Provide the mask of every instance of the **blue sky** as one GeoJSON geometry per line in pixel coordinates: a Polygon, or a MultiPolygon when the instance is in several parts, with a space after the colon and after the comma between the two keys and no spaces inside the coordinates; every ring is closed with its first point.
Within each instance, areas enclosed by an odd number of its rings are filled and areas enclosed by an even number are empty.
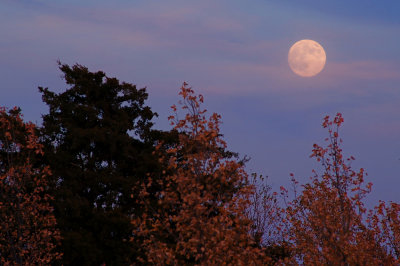
{"type": "Polygon", "coordinates": [[[148,88],[149,96],[148,104],[161,116],[155,121],[158,127],[167,129],[171,105],[176,103],[178,90],[183,81],[187,82],[199,93],[204,95],[207,110],[221,114],[223,121],[222,131],[231,149],[252,158],[247,166],[249,170],[268,175],[274,188],[287,184],[291,171],[302,181],[307,180],[313,168],[318,168],[318,164],[309,158],[313,143],[322,143],[327,133],[321,127],[323,116],[342,112],[345,120],[342,132],[345,153],[357,157],[353,167],[364,167],[374,185],[370,200],[375,203],[378,199],[400,201],[400,195],[397,191],[400,186],[400,33],[400,1],[289,1],[285,0],[275,1],[186,1],[46,1],[0,1],[0,105],[10,107],[17,105],[22,108],[26,119],[41,123],[41,114],[48,112],[36,88],[42,85],[60,93],[65,87],[57,67],[57,59],[69,64],[80,63],[93,71],[103,70],[110,76],[148,88]],[[314,39],[326,49],[327,61],[324,71],[312,78],[298,77],[290,71],[287,61],[287,54],[291,44],[302,39],[314,39]]]}

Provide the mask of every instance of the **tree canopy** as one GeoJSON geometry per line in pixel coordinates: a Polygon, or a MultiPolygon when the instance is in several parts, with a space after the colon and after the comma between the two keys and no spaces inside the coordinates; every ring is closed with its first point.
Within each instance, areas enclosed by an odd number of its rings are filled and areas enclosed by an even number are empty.
{"type": "Polygon", "coordinates": [[[56,227],[56,222],[51,205],[52,196],[48,192],[48,178],[51,173],[48,166],[37,167],[34,162],[44,154],[35,132],[36,126],[31,123],[25,123],[22,119],[19,108],[15,108],[8,111],[4,108],[0,108],[0,226],[0,265],[41,265],[53,263],[61,257],[62,253],[54,251],[60,239],[60,233],[56,227]]]}
{"type": "Polygon", "coordinates": [[[43,124],[39,129],[32,123],[23,122],[20,109],[0,110],[0,265],[13,265],[275,265],[400,265],[400,203],[381,201],[374,209],[368,209],[363,201],[372,188],[372,183],[365,183],[365,169],[353,170],[351,163],[355,158],[344,159],[339,132],[344,120],[339,112],[333,119],[325,116],[322,126],[328,130],[327,146],[314,145],[311,156],[323,167],[321,172],[315,171],[309,182],[300,185],[293,176],[293,198],[287,188],[281,187],[281,201],[262,175],[246,173],[245,160],[230,151],[220,131],[221,116],[214,113],[209,115],[203,107],[204,98],[184,83],[179,92],[180,104],[171,106],[174,113],[169,118],[172,127],[170,131],[154,130],[152,120],[156,115],[145,103],[148,96],[146,89],[108,77],[102,71],[90,72],[86,67],[79,65],[70,66],[60,63],[59,67],[68,86],[65,91],[58,93],[39,87],[43,100],[50,109],[43,117],[43,124]]]}
{"type": "Polygon", "coordinates": [[[153,140],[157,133],[151,130],[152,124],[151,120],[155,115],[145,103],[148,96],[145,89],[137,89],[135,85],[120,82],[115,78],[109,78],[102,71],[91,73],[87,68],[80,65],[71,66],[60,64],[66,82],[70,87],[64,92],[57,94],[45,88],[38,88],[43,96],[43,101],[49,106],[49,113],[43,116],[43,126],[41,130],[41,136],[45,145],[46,161],[52,169],[52,182],[55,201],[55,214],[63,237],[61,249],[64,253],[63,264],[97,264],[104,263],[118,265],[127,265],[135,256],[135,244],[129,241],[133,228],[129,217],[139,214],[141,208],[131,196],[137,194],[137,183],[145,178],[147,173],[157,169],[157,160],[153,158],[153,140]]]}
{"type": "MultiPolygon", "coordinates": [[[[286,206],[283,222],[284,234],[289,244],[292,255],[290,263],[303,263],[313,265],[399,265],[399,226],[392,222],[399,219],[400,209],[398,204],[392,203],[391,207],[387,208],[382,203],[378,208],[378,212],[370,211],[368,212],[363,200],[371,190],[372,183],[365,184],[365,171],[362,167],[359,171],[352,170],[351,163],[355,158],[344,158],[341,146],[342,141],[339,136],[339,130],[344,120],[340,112],[332,119],[328,116],[324,117],[323,127],[329,130],[328,145],[324,147],[314,144],[311,156],[321,163],[324,172],[320,175],[315,171],[310,183],[304,184],[299,194],[295,193],[295,198],[286,206]]],[[[287,196],[287,190],[282,187],[282,193],[287,196]]],[[[293,179],[296,188],[297,181],[293,179]]]]}
{"type": "MultiPolygon", "coordinates": [[[[163,179],[153,180],[152,176],[148,175],[149,182],[158,182],[163,189],[157,193],[159,210],[153,217],[143,216],[133,220],[133,224],[140,224],[135,234],[146,239],[143,251],[147,256],[148,262],[158,265],[220,265],[224,264],[241,265],[259,265],[269,262],[269,258],[257,246],[249,233],[251,222],[245,214],[245,210],[249,205],[248,197],[252,190],[252,186],[247,186],[247,175],[243,167],[243,163],[235,158],[227,158],[225,151],[227,146],[219,131],[220,116],[214,113],[207,119],[205,110],[200,107],[204,97],[195,95],[193,90],[184,84],[181,88],[180,94],[182,98],[181,106],[186,112],[183,119],[179,120],[175,116],[171,116],[170,120],[179,134],[179,141],[166,149],[167,156],[161,156],[160,161],[166,161],[167,165],[163,179]]],[[[148,192],[145,184],[141,193],[144,197],[148,192]]],[[[141,200],[144,206],[149,205],[145,200],[141,200]]],[[[177,112],[177,106],[172,106],[173,111],[177,112]]],[[[158,150],[162,147],[164,143],[159,143],[158,150]]]]}

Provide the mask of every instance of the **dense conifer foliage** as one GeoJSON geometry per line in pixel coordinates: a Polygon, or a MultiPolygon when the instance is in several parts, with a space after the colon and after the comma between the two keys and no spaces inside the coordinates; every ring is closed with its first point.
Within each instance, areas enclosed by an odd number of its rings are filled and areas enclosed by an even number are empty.
{"type": "Polygon", "coordinates": [[[56,227],[56,222],[50,202],[52,198],[47,191],[50,172],[48,166],[38,167],[33,163],[44,153],[35,133],[35,125],[23,122],[20,112],[17,108],[7,111],[1,107],[0,112],[0,265],[47,265],[59,259],[62,254],[54,250],[60,239],[60,234],[56,227]]]}
{"type": "Polygon", "coordinates": [[[57,94],[40,87],[44,102],[49,106],[49,113],[43,116],[44,123],[41,133],[45,145],[46,161],[53,171],[52,184],[55,201],[55,212],[62,236],[63,263],[70,265],[98,265],[103,262],[114,265],[125,265],[133,261],[136,256],[136,243],[129,241],[133,228],[129,218],[139,214],[141,208],[132,195],[136,195],[135,187],[148,173],[157,169],[157,160],[152,157],[153,139],[162,134],[151,130],[152,124],[150,120],[156,115],[144,103],[147,98],[146,89],[137,89],[135,85],[120,82],[115,78],[106,77],[103,72],[89,72],[87,68],[79,65],[70,66],[59,64],[66,82],[70,87],[64,92],[57,94]]]}

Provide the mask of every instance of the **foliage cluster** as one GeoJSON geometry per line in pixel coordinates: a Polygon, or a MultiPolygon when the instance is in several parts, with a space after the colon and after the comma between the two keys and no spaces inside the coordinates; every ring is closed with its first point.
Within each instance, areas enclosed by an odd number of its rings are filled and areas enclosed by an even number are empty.
{"type": "Polygon", "coordinates": [[[21,117],[19,109],[15,108],[7,112],[4,108],[0,108],[0,115],[0,222],[0,265],[17,265],[48,264],[60,258],[62,254],[54,250],[60,239],[60,233],[56,226],[56,220],[53,212],[53,208],[50,204],[53,197],[47,193],[48,179],[51,173],[48,167],[40,167],[35,164],[35,159],[43,155],[43,150],[35,131],[35,126],[31,123],[24,123],[21,117]]]}
{"type": "Polygon", "coordinates": [[[315,172],[309,183],[300,185],[293,175],[294,198],[290,199],[288,189],[281,187],[282,205],[265,178],[256,174],[248,175],[245,169],[245,160],[229,150],[220,132],[221,117],[217,114],[208,115],[203,106],[203,96],[197,95],[184,83],[179,92],[181,99],[178,106],[172,105],[174,115],[169,117],[172,127],[170,131],[154,130],[152,120],[156,115],[145,103],[148,96],[146,90],[108,77],[102,72],[92,72],[80,65],[69,66],[59,63],[69,89],[58,94],[45,88],[38,88],[50,112],[43,116],[43,126],[23,122],[19,109],[0,110],[0,265],[13,265],[232,265],[400,265],[400,204],[382,202],[371,211],[366,208],[363,200],[371,190],[372,184],[365,184],[363,169],[356,171],[351,168],[352,157],[345,159],[342,154],[339,129],[344,121],[340,113],[333,118],[325,117],[322,126],[328,130],[327,147],[314,145],[312,155],[323,167],[322,173],[315,172]],[[185,113],[179,120],[179,112],[185,113]]]}
{"type": "MultiPolygon", "coordinates": [[[[149,217],[139,217],[133,221],[139,226],[136,234],[145,239],[143,252],[147,254],[148,262],[158,265],[220,265],[224,264],[241,265],[254,265],[268,261],[249,235],[251,220],[245,215],[245,211],[249,206],[248,198],[253,189],[246,184],[247,175],[243,168],[243,163],[239,161],[226,152],[226,144],[219,132],[220,116],[214,113],[208,119],[200,105],[203,101],[203,97],[194,95],[193,91],[184,84],[179,93],[182,97],[182,109],[188,111],[183,119],[179,120],[174,116],[170,116],[171,123],[179,134],[179,138],[177,142],[164,149],[162,141],[156,148],[156,152],[161,152],[159,160],[167,166],[163,172],[164,178],[158,180],[161,190],[157,193],[158,203],[156,215],[149,217]]],[[[143,185],[141,204],[145,206],[149,205],[146,200],[147,188],[143,185]]],[[[147,183],[155,182],[150,175],[147,183]]],[[[177,112],[177,107],[172,105],[173,110],[177,112]]]]}
{"type": "MultiPolygon", "coordinates": [[[[397,223],[399,216],[399,204],[391,203],[388,209],[383,202],[377,207],[377,211],[368,211],[364,204],[363,200],[371,190],[372,183],[365,184],[364,178],[365,174],[362,168],[358,171],[354,171],[351,166],[354,157],[344,159],[341,147],[342,141],[339,137],[339,129],[344,120],[339,112],[331,121],[328,115],[324,119],[322,126],[328,129],[329,137],[325,140],[329,143],[325,148],[315,144],[311,154],[323,167],[323,172],[321,176],[315,171],[310,183],[303,185],[303,189],[299,195],[295,192],[295,198],[287,203],[282,221],[282,231],[286,240],[290,243],[289,248],[291,252],[291,262],[299,262],[315,265],[397,265],[400,261],[398,250],[399,244],[399,228],[397,223]]],[[[287,192],[286,188],[281,188],[282,194],[287,199],[287,192]]],[[[298,182],[293,178],[295,189],[298,182]]]]}

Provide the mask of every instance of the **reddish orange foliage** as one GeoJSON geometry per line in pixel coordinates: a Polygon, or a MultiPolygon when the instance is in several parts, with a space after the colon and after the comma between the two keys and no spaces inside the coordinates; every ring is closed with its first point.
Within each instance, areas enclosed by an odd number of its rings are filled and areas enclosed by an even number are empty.
{"type": "MultiPolygon", "coordinates": [[[[162,179],[155,179],[149,176],[148,184],[143,186],[141,194],[142,203],[152,215],[145,214],[140,218],[132,221],[138,228],[134,235],[145,239],[143,251],[146,255],[143,262],[159,265],[259,265],[270,261],[255,244],[250,234],[251,222],[244,214],[249,204],[248,197],[254,188],[246,185],[247,177],[242,163],[226,155],[226,144],[219,133],[220,115],[214,114],[207,119],[205,115],[206,111],[200,108],[204,97],[194,95],[193,91],[184,84],[181,89],[180,94],[183,99],[181,103],[182,107],[187,112],[183,120],[178,120],[175,115],[170,117],[171,122],[179,133],[179,142],[175,145],[166,147],[161,143],[157,148],[160,155],[165,151],[160,160],[167,166],[162,179]],[[158,201],[156,206],[145,199],[148,194],[147,187],[151,186],[152,182],[156,182],[164,189],[157,194],[158,201]]],[[[172,106],[175,112],[179,108],[172,106]]]]}
{"type": "MultiPolygon", "coordinates": [[[[397,258],[387,251],[387,244],[392,244],[393,254],[399,251],[399,209],[396,203],[387,209],[383,204],[378,207],[378,212],[371,218],[367,219],[366,210],[362,200],[371,190],[372,183],[364,185],[364,170],[354,171],[349,164],[355,158],[344,159],[342,153],[338,131],[343,121],[341,114],[337,114],[333,121],[326,116],[322,125],[329,130],[328,146],[324,148],[315,143],[311,157],[315,157],[325,169],[321,177],[316,172],[310,183],[303,186],[303,191],[286,207],[286,217],[284,222],[286,238],[291,242],[291,251],[294,257],[285,263],[302,263],[310,265],[392,265],[399,263],[397,254],[397,258]]],[[[283,194],[287,196],[287,191],[282,187],[283,194]]]]}
{"type": "Polygon", "coordinates": [[[36,155],[42,153],[42,148],[35,133],[35,126],[31,123],[23,123],[17,108],[7,112],[4,108],[0,108],[0,222],[0,265],[41,265],[48,264],[62,256],[54,251],[56,244],[60,239],[60,234],[55,228],[56,222],[49,202],[52,198],[45,192],[47,185],[46,178],[50,173],[48,167],[40,168],[32,166],[31,159],[36,155]]]}
{"type": "Polygon", "coordinates": [[[383,246],[385,250],[388,255],[393,257],[398,265],[400,264],[400,204],[392,202],[390,202],[388,207],[385,202],[381,201],[379,205],[375,207],[375,211],[371,211],[368,219],[369,225],[375,230],[376,236],[376,240],[383,246]]]}

